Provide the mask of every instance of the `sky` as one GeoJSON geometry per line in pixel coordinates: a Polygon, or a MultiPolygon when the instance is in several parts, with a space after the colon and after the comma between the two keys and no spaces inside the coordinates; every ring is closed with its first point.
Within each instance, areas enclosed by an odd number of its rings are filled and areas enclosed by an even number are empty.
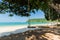
{"type": "MultiPolygon", "coordinates": [[[[11,17],[10,18],[9,13],[5,13],[7,14],[0,14],[0,22],[25,22],[30,18],[26,17],[24,17],[13,15],[15,16],[11,17]]],[[[30,19],[42,18],[45,18],[43,11],[39,10],[34,12],[36,13],[35,14],[33,13],[29,13],[31,14],[30,19]]],[[[2,0],[0,0],[0,1],[1,1],[2,0]]]]}
{"type": "MultiPolygon", "coordinates": [[[[15,16],[11,17],[10,18],[9,13],[5,13],[7,14],[0,14],[0,22],[25,22],[30,18],[28,17],[24,17],[13,15],[15,16]]],[[[44,13],[40,10],[36,11],[35,10],[35,14],[33,13],[29,13],[31,14],[30,19],[42,18],[45,18],[44,13]]]]}

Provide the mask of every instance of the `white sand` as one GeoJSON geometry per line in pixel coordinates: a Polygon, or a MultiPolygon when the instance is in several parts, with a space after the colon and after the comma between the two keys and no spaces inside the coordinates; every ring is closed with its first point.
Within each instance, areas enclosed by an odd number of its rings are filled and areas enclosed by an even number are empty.
{"type": "MultiPolygon", "coordinates": [[[[14,30],[26,28],[29,26],[27,25],[18,25],[14,26],[0,26],[0,33],[7,32],[16,31],[14,30]]],[[[55,25],[51,23],[47,23],[49,24],[35,24],[30,26],[44,26],[51,25],[55,25]]]]}
{"type": "MultiPolygon", "coordinates": [[[[13,32],[16,33],[22,31],[23,30],[24,31],[26,30],[23,28],[27,28],[29,26],[27,25],[17,25],[15,26],[0,26],[0,36],[2,36],[6,34],[7,35],[8,35],[10,34],[5,32],[11,32],[9,33],[13,32]],[[19,29],[23,29],[22,30],[18,30],[19,29]],[[18,31],[16,32],[17,29],[18,31]]],[[[54,25],[57,23],[52,24],[54,23],[50,23],[46,24],[35,24],[30,26],[41,26],[52,25],[50,24],[54,25]]],[[[29,29],[25,29],[27,30],[29,30],[29,29]]],[[[32,29],[30,29],[30,30],[31,30],[32,29]]]]}
{"type": "Polygon", "coordinates": [[[7,36],[13,33],[14,34],[27,31],[28,30],[33,30],[37,28],[31,29],[33,28],[28,28],[27,29],[28,25],[17,25],[15,26],[0,26],[0,37],[5,36],[7,36]]]}
{"type": "Polygon", "coordinates": [[[21,25],[17,25],[19,26],[3,26],[1,27],[0,25],[0,33],[7,32],[9,32],[14,31],[18,29],[27,28],[27,25],[22,25],[24,26],[21,25]]]}
{"type": "MultiPolygon", "coordinates": [[[[19,33],[20,31],[22,31],[22,30],[18,30],[18,29],[24,29],[24,28],[27,28],[27,25],[16,25],[16,26],[0,26],[0,37],[5,35],[10,35],[11,33],[19,33]],[[16,31],[17,29],[18,31],[16,31]],[[15,31],[16,31],[16,32],[15,31]]],[[[23,31],[25,31],[23,30],[23,31]]]]}

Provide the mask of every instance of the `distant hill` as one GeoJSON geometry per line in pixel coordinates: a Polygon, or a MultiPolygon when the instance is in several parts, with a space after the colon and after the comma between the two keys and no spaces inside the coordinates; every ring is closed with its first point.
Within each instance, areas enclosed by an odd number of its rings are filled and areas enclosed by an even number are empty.
{"type": "Polygon", "coordinates": [[[26,22],[47,22],[47,20],[45,19],[31,19],[26,22]]]}

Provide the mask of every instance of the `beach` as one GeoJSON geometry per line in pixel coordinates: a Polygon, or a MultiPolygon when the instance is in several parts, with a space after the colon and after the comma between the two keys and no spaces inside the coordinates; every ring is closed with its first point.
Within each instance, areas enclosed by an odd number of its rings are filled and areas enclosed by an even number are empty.
{"type": "MultiPolygon", "coordinates": [[[[14,31],[19,29],[28,28],[28,25],[16,25],[14,26],[0,26],[0,31],[1,29],[0,33],[7,32],[9,32],[14,31]]],[[[47,26],[49,24],[32,24],[34,25],[29,25],[32,26],[47,26]]]]}
{"type": "MultiPolygon", "coordinates": [[[[28,28],[28,25],[16,25],[14,26],[0,26],[0,37],[6,35],[14,34],[27,31],[30,30],[39,29],[37,28],[28,28]]],[[[51,26],[52,28],[51,24],[54,25],[57,23],[54,24],[50,23],[46,24],[48,23],[44,24],[34,24],[29,26],[33,27],[32,26],[38,27],[36,26],[51,26]]]]}
{"type": "Polygon", "coordinates": [[[12,31],[12,33],[17,30],[20,29],[28,28],[27,27],[27,25],[22,25],[24,26],[20,25],[15,25],[17,26],[0,26],[0,36],[7,35],[9,35],[12,31]]]}
{"type": "Polygon", "coordinates": [[[0,40],[60,40],[60,30],[59,32],[60,29],[52,29],[48,28],[46,29],[42,29],[30,30],[20,33],[15,34],[11,34],[8,36],[6,36],[0,37],[0,40]]]}
{"type": "Polygon", "coordinates": [[[18,25],[14,26],[4,26],[0,27],[0,31],[1,29],[0,33],[4,32],[8,32],[13,31],[18,29],[27,28],[27,24],[25,27],[25,25],[21,26],[22,25],[18,25]]]}
{"type": "MultiPolygon", "coordinates": [[[[45,40],[53,40],[51,39],[55,40],[56,37],[57,39],[60,40],[59,38],[60,38],[59,34],[60,36],[60,30],[59,32],[60,28],[58,29],[54,28],[56,29],[52,28],[46,28],[48,27],[45,28],[41,27],[43,28],[39,27],[41,28],[28,28],[28,25],[15,25],[11,26],[12,25],[8,26],[0,26],[0,40],[33,40],[31,39],[36,40],[41,40],[39,39],[43,40],[47,39],[45,40]],[[51,37],[50,38],[50,36],[51,36],[51,37]],[[48,37],[49,37],[49,38],[48,39],[48,37]]],[[[36,27],[41,26],[45,26],[43,27],[48,26],[47,25],[52,27],[51,24],[54,25],[56,25],[56,23],[54,24],[50,23],[46,24],[48,23],[44,24],[33,24],[29,26],[36,26],[34,27],[38,26],[36,27]]]]}
{"type": "Polygon", "coordinates": [[[15,34],[25,32],[25,31],[37,29],[38,28],[28,28],[28,25],[16,25],[14,26],[0,26],[0,37],[3,36],[7,36],[11,34],[15,34]]]}

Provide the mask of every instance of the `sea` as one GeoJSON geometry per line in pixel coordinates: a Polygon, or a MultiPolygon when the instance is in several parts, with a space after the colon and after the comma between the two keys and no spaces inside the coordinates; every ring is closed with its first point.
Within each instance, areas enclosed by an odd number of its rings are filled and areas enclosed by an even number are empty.
{"type": "Polygon", "coordinates": [[[48,22],[29,22],[31,23],[25,22],[0,22],[0,26],[11,26],[22,25],[27,25],[32,24],[30,25],[37,24],[46,24],[48,22]]]}

